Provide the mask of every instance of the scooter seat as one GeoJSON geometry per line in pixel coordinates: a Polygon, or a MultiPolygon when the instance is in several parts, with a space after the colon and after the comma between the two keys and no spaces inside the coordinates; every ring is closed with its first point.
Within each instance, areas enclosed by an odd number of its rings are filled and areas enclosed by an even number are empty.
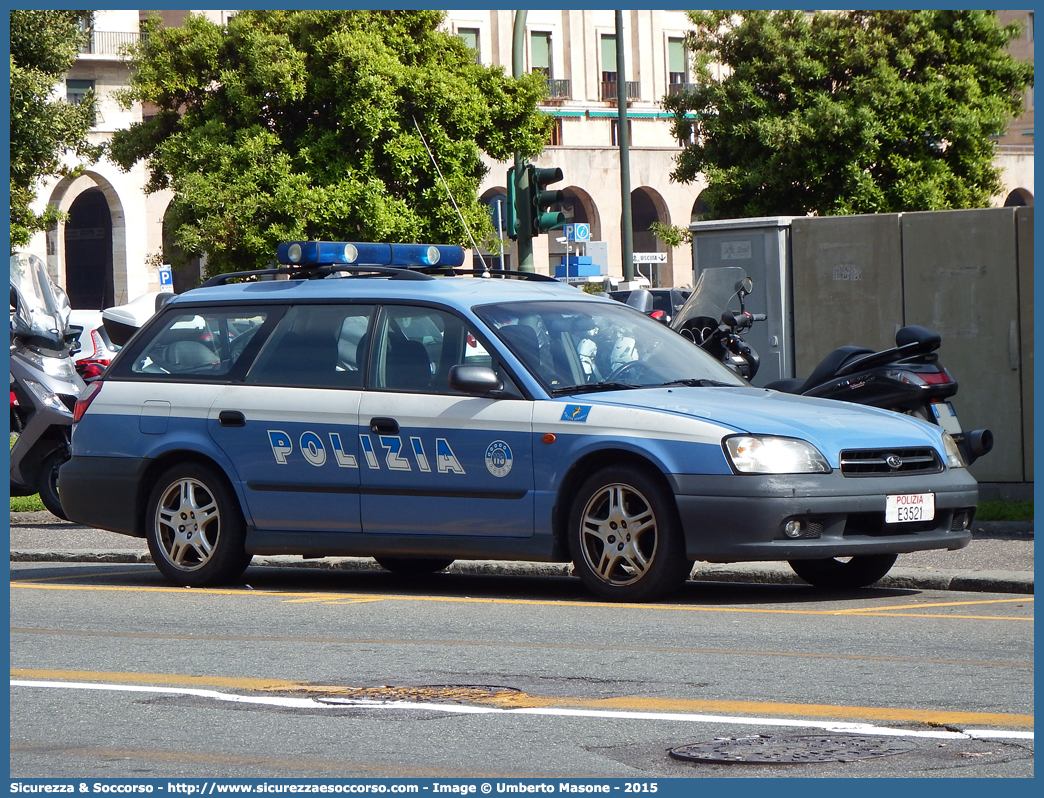
{"type": "Polygon", "coordinates": [[[793,394],[803,394],[808,390],[831,379],[844,364],[856,357],[868,354],[872,354],[875,350],[852,345],[846,345],[833,350],[820,362],[807,379],[795,378],[789,378],[776,381],[765,386],[767,388],[793,394]]]}

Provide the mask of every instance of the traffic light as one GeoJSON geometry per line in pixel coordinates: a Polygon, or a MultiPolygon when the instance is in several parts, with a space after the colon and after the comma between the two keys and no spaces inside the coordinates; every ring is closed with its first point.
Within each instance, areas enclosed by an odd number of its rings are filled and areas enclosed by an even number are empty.
{"type": "Polygon", "coordinates": [[[563,173],[560,167],[540,168],[528,163],[527,168],[529,175],[529,196],[532,210],[531,219],[532,235],[538,235],[562,227],[567,220],[562,212],[549,212],[549,207],[564,200],[564,192],[560,190],[548,190],[547,185],[563,180],[563,173]]]}

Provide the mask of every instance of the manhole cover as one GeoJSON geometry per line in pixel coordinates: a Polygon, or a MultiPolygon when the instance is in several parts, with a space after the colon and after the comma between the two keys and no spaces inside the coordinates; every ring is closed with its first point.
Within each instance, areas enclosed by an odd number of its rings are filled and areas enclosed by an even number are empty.
{"type": "Polygon", "coordinates": [[[430,685],[426,686],[384,686],[364,688],[343,688],[335,694],[330,693],[315,700],[322,703],[337,704],[346,704],[355,703],[361,700],[389,702],[395,701],[446,702],[444,701],[485,702],[496,701],[521,694],[520,690],[508,687],[481,685],[430,685]]]}
{"type": "Polygon", "coordinates": [[[905,753],[915,747],[910,743],[898,739],[845,735],[834,736],[816,735],[789,737],[778,737],[766,735],[719,738],[711,742],[692,744],[669,749],[669,754],[672,758],[688,762],[719,763],[781,764],[856,761],[905,753]]]}

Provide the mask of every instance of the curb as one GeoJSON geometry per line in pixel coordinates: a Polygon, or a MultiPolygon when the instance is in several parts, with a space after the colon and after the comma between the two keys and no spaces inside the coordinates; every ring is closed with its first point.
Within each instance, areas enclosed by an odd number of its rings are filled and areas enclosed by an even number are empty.
{"type": "MultiPolygon", "coordinates": [[[[875,585],[880,588],[980,592],[1034,595],[1034,573],[1030,571],[969,571],[904,568],[894,568],[875,585]]],[[[740,563],[724,565],[697,565],[689,579],[698,582],[752,584],[806,584],[784,563],[740,563]]],[[[11,551],[10,562],[39,562],[137,564],[152,564],[152,558],[148,552],[126,550],[106,552],[82,551],[11,551]]],[[[464,561],[455,561],[446,571],[452,574],[538,576],[572,576],[572,565],[568,563],[545,563],[506,561],[464,561]]],[[[384,571],[375,561],[369,558],[338,557],[319,560],[305,560],[291,556],[259,556],[254,557],[250,567],[287,568],[358,571],[384,571]]]]}

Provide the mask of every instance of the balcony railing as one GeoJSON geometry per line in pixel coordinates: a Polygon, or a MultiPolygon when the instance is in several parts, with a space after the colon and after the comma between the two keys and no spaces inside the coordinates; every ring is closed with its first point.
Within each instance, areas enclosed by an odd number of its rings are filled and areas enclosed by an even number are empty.
{"type": "Polygon", "coordinates": [[[546,79],[547,91],[546,99],[571,99],[571,81],[567,79],[546,79]]]}
{"type": "Polygon", "coordinates": [[[137,44],[141,39],[141,34],[137,32],[92,31],[88,42],[80,48],[79,53],[84,54],[94,54],[99,55],[122,56],[126,48],[137,44]]]}
{"type": "Polygon", "coordinates": [[[695,90],[698,84],[690,83],[669,83],[667,89],[668,96],[672,96],[677,94],[686,93],[695,90]]]}
{"type": "MultiPolygon", "coordinates": [[[[618,83],[615,81],[601,81],[601,101],[616,101],[618,98],[618,83]]],[[[640,81],[626,81],[626,97],[627,101],[640,99],[640,81]]]]}

